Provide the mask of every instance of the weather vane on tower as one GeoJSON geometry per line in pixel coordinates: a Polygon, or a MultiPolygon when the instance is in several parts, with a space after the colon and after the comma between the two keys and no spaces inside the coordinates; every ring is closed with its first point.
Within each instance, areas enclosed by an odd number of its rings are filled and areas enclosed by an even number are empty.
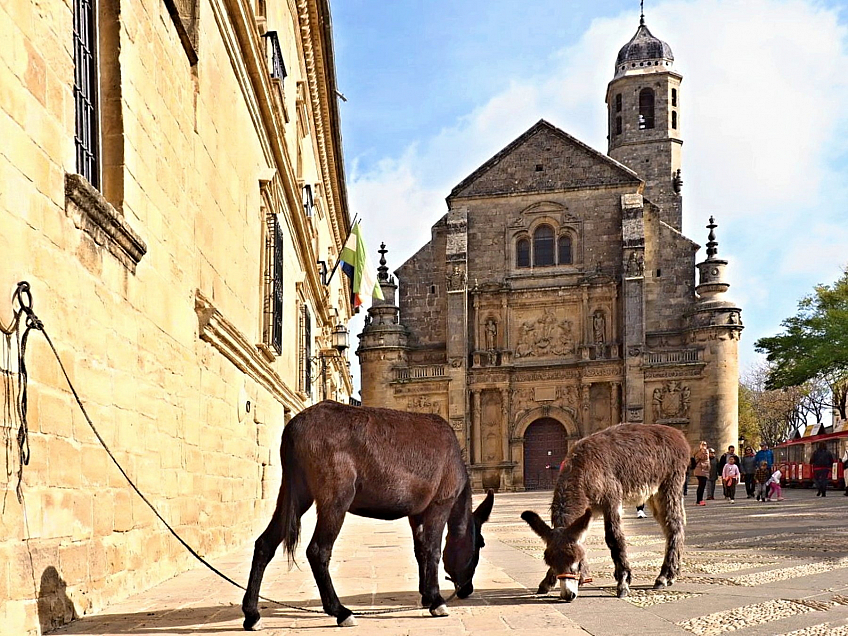
{"type": "Polygon", "coordinates": [[[644,15],[644,0],[640,0],[640,25],[644,25],[645,24],[644,15]]]}

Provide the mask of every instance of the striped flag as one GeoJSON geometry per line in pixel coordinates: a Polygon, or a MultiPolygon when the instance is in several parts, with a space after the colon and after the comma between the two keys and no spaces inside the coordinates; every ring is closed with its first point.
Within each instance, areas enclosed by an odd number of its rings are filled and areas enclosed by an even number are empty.
{"type": "Polygon", "coordinates": [[[361,234],[360,226],[358,221],[353,227],[340,255],[341,268],[351,281],[351,292],[355,309],[370,300],[372,296],[382,300],[383,296],[375,276],[375,272],[371,265],[361,234]]]}

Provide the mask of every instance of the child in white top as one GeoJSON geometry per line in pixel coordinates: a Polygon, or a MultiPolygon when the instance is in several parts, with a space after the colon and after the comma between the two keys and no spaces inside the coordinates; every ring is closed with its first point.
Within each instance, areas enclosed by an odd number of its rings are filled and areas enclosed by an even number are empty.
{"type": "Polygon", "coordinates": [[[735,493],[736,485],[739,481],[741,476],[739,469],[735,462],[735,457],[731,455],[728,455],[726,463],[722,471],[722,479],[727,489],[730,503],[735,503],[735,493]]]}
{"type": "Polygon", "coordinates": [[[771,501],[771,497],[775,494],[777,501],[782,501],[785,499],[781,496],[782,492],[780,481],[782,474],[779,469],[776,468],[766,485],[771,487],[767,501],[771,501]]]}

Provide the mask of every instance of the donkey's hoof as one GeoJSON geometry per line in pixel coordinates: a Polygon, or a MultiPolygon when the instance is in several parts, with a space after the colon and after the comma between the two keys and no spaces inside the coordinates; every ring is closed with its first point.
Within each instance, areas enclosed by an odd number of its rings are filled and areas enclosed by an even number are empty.
{"type": "Polygon", "coordinates": [[[439,617],[448,616],[449,614],[448,610],[445,604],[440,605],[430,610],[431,615],[435,617],[439,617]]]}
{"type": "Polygon", "coordinates": [[[246,631],[258,631],[262,629],[262,627],[259,613],[249,613],[245,612],[245,618],[243,624],[243,629],[246,631]]]}
{"type": "Polygon", "coordinates": [[[338,626],[343,627],[354,627],[358,625],[357,621],[352,614],[341,620],[338,621],[338,626]]]}
{"type": "Polygon", "coordinates": [[[537,590],[536,594],[539,595],[546,595],[550,592],[550,588],[544,584],[540,584],[537,590]]]}
{"type": "Polygon", "coordinates": [[[628,596],[629,594],[629,587],[625,586],[617,588],[617,597],[620,598],[624,598],[628,596]]]}

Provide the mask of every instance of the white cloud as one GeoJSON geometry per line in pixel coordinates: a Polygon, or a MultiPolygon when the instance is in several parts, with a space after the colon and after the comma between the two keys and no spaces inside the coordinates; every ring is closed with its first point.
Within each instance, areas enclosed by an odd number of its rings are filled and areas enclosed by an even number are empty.
{"type": "MultiPolygon", "coordinates": [[[[719,222],[723,253],[736,255],[732,293],[745,300],[746,321],[772,324],[775,305],[792,309],[814,282],[829,282],[848,258],[848,233],[844,200],[845,164],[833,161],[844,149],[843,136],[848,130],[848,60],[845,28],[835,10],[827,10],[814,1],[754,0],[679,0],[652,5],[647,22],[654,35],[668,41],[676,55],[675,68],[685,76],[681,91],[681,119],[684,142],[684,232],[703,243],[706,219],[713,213],[719,222]]],[[[618,49],[634,34],[638,15],[631,13],[614,18],[595,20],[577,44],[558,51],[529,50],[528,55],[548,55],[550,60],[545,76],[514,78],[501,93],[490,97],[471,113],[364,174],[353,172],[349,189],[353,211],[360,212],[372,251],[384,239],[391,251],[389,265],[393,270],[430,239],[429,229],[446,211],[444,199],[459,181],[542,117],[605,152],[606,90],[618,49]]]]}

